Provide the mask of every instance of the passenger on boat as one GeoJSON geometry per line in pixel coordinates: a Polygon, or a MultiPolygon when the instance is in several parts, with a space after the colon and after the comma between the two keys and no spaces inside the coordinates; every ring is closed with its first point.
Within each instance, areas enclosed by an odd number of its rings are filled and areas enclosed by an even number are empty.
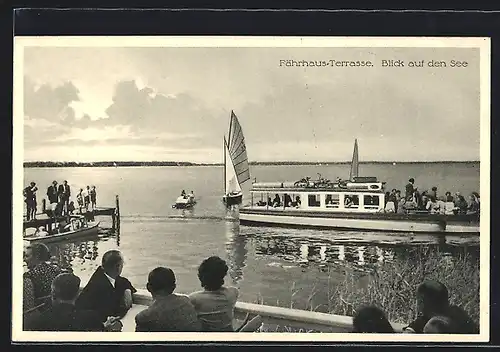
{"type": "Polygon", "coordinates": [[[447,202],[454,202],[453,195],[452,197],[451,192],[447,191],[445,194],[446,199],[444,200],[447,202]]]}
{"type": "Polygon", "coordinates": [[[182,190],[181,195],[183,197],[187,196],[186,195],[186,194],[185,190],[182,190]]]}
{"type": "Polygon", "coordinates": [[[193,201],[195,198],[194,191],[191,191],[189,195],[188,196],[191,201],[193,201]]]}
{"type": "Polygon", "coordinates": [[[236,287],[224,287],[224,278],[227,274],[228,268],[225,261],[216,256],[212,256],[202,262],[198,270],[198,277],[204,290],[196,292],[190,294],[189,297],[197,312],[198,318],[201,322],[203,331],[220,332],[234,332],[233,326],[234,308],[240,293],[236,287]]]}
{"type": "Polygon", "coordinates": [[[398,203],[398,204],[396,212],[399,214],[403,214],[405,213],[406,205],[406,198],[402,197],[401,197],[398,203]]]}
{"type": "Polygon", "coordinates": [[[90,309],[98,312],[103,322],[110,316],[122,318],[132,306],[132,295],[136,290],[128,279],[121,276],[124,264],[124,259],[120,251],[116,250],[111,250],[104,253],[102,260],[102,264],[98,267],[81,293],[76,302],[77,307],[84,309],[90,309]]]}
{"type": "Polygon", "coordinates": [[[383,311],[377,307],[373,306],[365,306],[358,310],[356,314],[353,318],[353,333],[393,333],[395,332],[392,326],[383,311]]]}
{"type": "Polygon", "coordinates": [[[438,207],[436,199],[431,195],[427,196],[426,197],[425,210],[429,211],[431,213],[439,213],[439,207],[438,207]]]}
{"type": "Polygon", "coordinates": [[[50,258],[51,258],[49,249],[44,243],[35,243],[26,247],[24,253],[24,260],[27,264],[28,270],[24,275],[32,281],[34,292],[35,306],[42,304],[46,304],[50,303],[51,284],[54,279],[61,271],[59,267],[49,263],[50,258]]]}
{"type": "Polygon", "coordinates": [[[472,192],[472,194],[474,197],[477,203],[480,204],[480,197],[479,193],[475,192],[472,192]]]}
{"type": "Polygon", "coordinates": [[[433,186],[430,193],[430,196],[434,197],[434,199],[437,199],[438,198],[437,193],[437,187],[435,186],[433,186]]]}
{"type": "Polygon", "coordinates": [[[273,207],[280,207],[281,205],[281,199],[279,195],[277,194],[276,194],[274,199],[273,202],[273,207]]]}
{"type": "Polygon", "coordinates": [[[83,189],[80,189],[79,192],[76,197],[77,198],[77,202],[79,207],[79,213],[82,213],[83,205],[84,207],[83,194],[83,189]]]}
{"type": "Polygon", "coordinates": [[[475,198],[474,194],[471,194],[469,198],[469,205],[467,210],[467,214],[479,214],[480,208],[479,202],[477,202],[476,197],[475,198]]]}
{"type": "Polygon", "coordinates": [[[104,323],[101,321],[98,313],[91,310],[82,310],[74,306],[77,298],[81,281],[79,277],[69,273],[62,273],[55,278],[51,286],[51,295],[52,305],[50,309],[25,324],[25,329],[29,331],[121,331],[122,325],[119,320],[110,318],[104,323]]]}
{"type": "Polygon", "coordinates": [[[410,178],[408,183],[405,188],[406,192],[405,196],[407,200],[411,198],[413,195],[415,190],[414,187],[414,178],[410,178]]]}
{"type": "Polygon", "coordinates": [[[296,196],[295,200],[296,201],[292,202],[292,206],[298,208],[302,205],[301,204],[300,196],[296,196]]]}
{"type": "Polygon", "coordinates": [[[344,206],[347,208],[351,207],[352,205],[352,201],[350,197],[351,196],[345,196],[344,202],[344,206]]]}
{"type": "Polygon", "coordinates": [[[268,197],[267,205],[270,206],[274,205],[273,204],[271,197],[268,197]]]}
{"type": "Polygon", "coordinates": [[[146,287],[151,294],[154,302],[147,308],[136,315],[135,319],[137,332],[188,332],[201,331],[201,324],[198,319],[196,311],[189,298],[185,296],[181,296],[173,293],[176,287],[176,279],[174,273],[171,269],[163,267],[157,267],[149,273],[146,287]]]}
{"type": "Polygon", "coordinates": [[[442,214],[446,214],[446,205],[445,198],[444,196],[440,196],[437,200],[436,204],[436,208],[435,208],[437,213],[442,214]]]}
{"type": "Polygon", "coordinates": [[[469,205],[468,204],[464,197],[458,192],[456,192],[455,202],[454,204],[456,209],[455,209],[457,214],[466,214],[469,205]]]}
{"type": "Polygon", "coordinates": [[[70,201],[68,205],[68,212],[71,216],[72,214],[73,216],[75,209],[74,201],[70,201]]]}
{"type": "Polygon", "coordinates": [[[291,195],[285,194],[284,195],[284,206],[286,207],[290,207],[292,206],[292,202],[293,202],[291,197],[289,196],[291,195]]]}

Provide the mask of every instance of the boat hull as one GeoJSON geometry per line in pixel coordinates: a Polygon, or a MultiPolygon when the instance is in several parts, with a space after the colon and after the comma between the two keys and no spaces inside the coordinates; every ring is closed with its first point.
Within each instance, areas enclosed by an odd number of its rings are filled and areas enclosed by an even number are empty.
{"type": "Polygon", "coordinates": [[[333,214],[325,212],[299,211],[260,210],[252,209],[240,209],[239,218],[241,225],[256,226],[273,226],[292,227],[325,228],[344,230],[398,232],[421,233],[432,233],[479,234],[479,221],[475,221],[468,217],[449,216],[422,214],[402,214],[368,213],[364,214],[338,213],[333,214]]]}
{"type": "Polygon", "coordinates": [[[223,196],[223,201],[226,206],[230,206],[243,203],[242,202],[242,193],[240,193],[236,195],[227,195],[223,196]]]}
{"type": "Polygon", "coordinates": [[[28,241],[31,243],[42,243],[40,242],[46,243],[55,242],[83,237],[97,235],[99,230],[99,222],[98,222],[88,227],[79,229],[78,230],[42,237],[24,237],[24,240],[28,241]]]}

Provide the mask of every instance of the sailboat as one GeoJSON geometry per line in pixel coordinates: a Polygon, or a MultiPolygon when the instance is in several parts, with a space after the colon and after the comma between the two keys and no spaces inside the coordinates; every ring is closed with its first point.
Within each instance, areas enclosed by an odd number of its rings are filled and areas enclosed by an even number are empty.
{"type": "Polygon", "coordinates": [[[231,110],[231,115],[228,139],[224,138],[224,191],[223,202],[228,206],[242,203],[242,192],[241,185],[250,179],[250,174],[248,160],[243,132],[240,124],[236,115],[231,110]]]}
{"type": "Polygon", "coordinates": [[[355,139],[354,149],[353,154],[349,179],[352,183],[358,177],[359,171],[359,165],[358,150],[358,146],[357,139],[355,139]]]}

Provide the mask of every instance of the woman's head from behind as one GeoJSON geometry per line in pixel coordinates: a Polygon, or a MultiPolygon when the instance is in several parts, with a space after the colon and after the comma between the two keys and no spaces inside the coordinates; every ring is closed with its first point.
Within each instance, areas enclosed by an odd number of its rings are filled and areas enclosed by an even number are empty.
{"type": "Polygon", "coordinates": [[[365,306],[358,310],[356,314],[353,319],[353,332],[360,333],[394,333],[392,326],[386,317],[383,311],[377,307],[373,306],[365,306]]]}
{"type": "Polygon", "coordinates": [[[202,287],[209,291],[214,291],[220,289],[224,283],[224,277],[226,276],[228,269],[226,262],[217,256],[213,256],[204,260],[199,267],[198,272],[198,277],[200,281],[202,287]]]}

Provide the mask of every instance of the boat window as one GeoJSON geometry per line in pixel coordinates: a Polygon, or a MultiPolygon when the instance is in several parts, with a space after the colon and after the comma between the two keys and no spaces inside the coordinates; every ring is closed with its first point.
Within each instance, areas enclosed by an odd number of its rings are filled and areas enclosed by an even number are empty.
{"type": "Polygon", "coordinates": [[[380,199],[378,195],[365,195],[364,198],[364,207],[368,209],[378,209],[380,204],[380,199]]]}
{"type": "Polygon", "coordinates": [[[318,194],[312,194],[308,195],[308,206],[311,207],[319,207],[320,205],[320,195],[318,194]]]}
{"type": "Polygon", "coordinates": [[[326,196],[325,203],[327,208],[338,208],[339,206],[340,201],[339,194],[327,194],[326,196]]]}
{"type": "Polygon", "coordinates": [[[347,208],[358,208],[359,206],[359,196],[357,195],[345,195],[344,200],[344,206],[347,208]]]}

